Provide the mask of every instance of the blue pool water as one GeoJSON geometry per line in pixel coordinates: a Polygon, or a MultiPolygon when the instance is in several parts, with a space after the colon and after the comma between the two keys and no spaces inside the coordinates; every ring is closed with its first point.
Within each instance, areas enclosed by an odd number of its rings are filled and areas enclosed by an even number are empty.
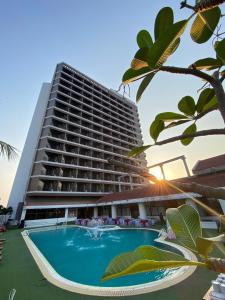
{"type": "Polygon", "coordinates": [[[163,270],[133,275],[125,276],[117,279],[113,279],[103,283],[101,281],[101,277],[112,258],[121,253],[133,250],[139,246],[144,245],[153,245],[162,248],[175,251],[154,241],[158,236],[158,232],[147,230],[140,230],[136,229],[128,230],[123,229],[117,230],[104,231],[100,239],[96,240],[91,238],[87,230],[83,228],[70,227],[72,228],[62,228],[53,230],[36,232],[30,232],[29,236],[52,266],[61,276],[78,283],[95,286],[115,287],[135,285],[155,281],[173,273],[176,270],[163,270]]]}

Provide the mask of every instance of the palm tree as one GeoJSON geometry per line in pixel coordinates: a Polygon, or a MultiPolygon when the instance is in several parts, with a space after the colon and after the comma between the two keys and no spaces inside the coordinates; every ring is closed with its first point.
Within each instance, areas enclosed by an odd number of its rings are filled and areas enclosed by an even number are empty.
{"type": "Polygon", "coordinates": [[[8,158],[8,160],[14,159],[17,155],[17,149],[14,147],[2,141],[0,141],[0,157],[4,157],[8,158]]]}

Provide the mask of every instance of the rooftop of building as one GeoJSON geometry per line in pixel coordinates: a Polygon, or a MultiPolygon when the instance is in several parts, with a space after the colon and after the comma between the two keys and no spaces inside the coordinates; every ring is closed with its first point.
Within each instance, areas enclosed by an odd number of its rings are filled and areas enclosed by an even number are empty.
{"type": "Polygon", "coordinates": [[[206,159],[202,160],[198,160],[194,166],[192,170],[194,174],[196,174],[200,171],[206,170],[211,168],[224,167],[225,167],[225,154],[221,154],[223,155],[220,155],[206,159]]]}
{"type": "MultiPolygon", "coordinates": [[[[136,188],[136,189],[123,192],[109,194],[104,196],[99,199],[98,203],[104,203],[123,200],[127,200],[128,201],[134,199],[138,199],[142,198],[151,197],[165,196],[182,193],[182,192],[170,186],[166,182],[162,181],[158,184],[149,184],[149,186],[144,187],[140,188],[136,188]]],[[[192,183],[192,182],[213,187],[225,187],[225,169],[212,169],[210,173],[206,173],[180,178],[170,181],[171,183],[175,182],[192,183]]],[[[211,158],[203,161],[209,161],[209,164],[205,163],[205,167],[209,166],[214,166],[213,163],[214,162],[216,166],[220,167],[219,162],[223,163],[225,160],[225,154],[220,156],[211,158]]]]}
{"type": "Polygon", "coordinates": [[[122,95],[117,91],[111,88],[108,88],[106,87],[102,84],[93,79],[87,75],[81,72],[70,65],[64,62],[61,62],[56,65],[62,65],[69,69],[71,69],[71,71],[75,72],[87,78],[91,81],[96,85],[103,89],[104,90],[115,95],[116,96],[120,98],[120,100],[125,101],[126,101],[130,104],[131,104],[136,107],[136,103],[132,101],[132,100],[128,98],[123,95],[122,95]]]}

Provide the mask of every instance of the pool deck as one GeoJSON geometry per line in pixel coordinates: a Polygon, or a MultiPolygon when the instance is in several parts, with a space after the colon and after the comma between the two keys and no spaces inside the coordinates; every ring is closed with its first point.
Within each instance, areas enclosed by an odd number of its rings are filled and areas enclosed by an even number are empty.
{"type": "MultiPolygon", "coordinates": [[[[3,259],[0,263],[0,300],[7,300],[10,290],[14,288],[16,289],[16,293],[14,300],[75,300],[110,299],[108,300],[127,299],[132,299],[145,300],[150,299],[159,300],[201,300],[210,286],[210,282],[217,277],[216,273],[207,270],[203,268],[199,268],[189,278],[174,286],[152,293],[134,296],[116,297],[109,297],[89,296],[72,293],[61,289],[51,284],[43,277],[31,255],[21,235],[21,230],[16,229],[10,230],[3,234],[0,234],[0,238],[4,238],[7,240],[4,244],[3,259]]],[[[208,236],[217,235],[216,231],[211,230],[204,233],[204,236],[208,236]]],[[[222,254],[216,249],[212,255],[222,257],[222,254]]]]}

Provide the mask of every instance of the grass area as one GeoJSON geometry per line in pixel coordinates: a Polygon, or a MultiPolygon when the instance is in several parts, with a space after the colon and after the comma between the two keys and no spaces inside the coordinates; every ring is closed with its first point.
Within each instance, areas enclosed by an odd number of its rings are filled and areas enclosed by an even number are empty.
{"type": "MultiPolygon", "coordinates": [[[[24,242],[21,235],[21,230],[15,229],[0,235],[0,238],[5,238],[6,240],[4,247],[3,259],[0,263],[0,300],[7,300],[9,292],[13,288],[17,290],[14,300],[79,300],[86,300],[103,299],[103,297],[90,296],[82,295],[69,292],[59,288],[51,284],[43,277],[24,242]]],[[[210,286],[211,280],[216,278],[216,273],[203,269],[198,268],[193,275],[184,281],[174,286],[149,294],[125,297],[104,297],[109,300],[126,299],[133,300],[131,299],[145,300],[150,299],[159,300],[191,300],[201,300],[210,286]]],[[[216,231],[207,231],[205,235],[216,235],[216,231]]],[[[213,254],[222,257],[222,254],[216,249],[213,254]]]]}

